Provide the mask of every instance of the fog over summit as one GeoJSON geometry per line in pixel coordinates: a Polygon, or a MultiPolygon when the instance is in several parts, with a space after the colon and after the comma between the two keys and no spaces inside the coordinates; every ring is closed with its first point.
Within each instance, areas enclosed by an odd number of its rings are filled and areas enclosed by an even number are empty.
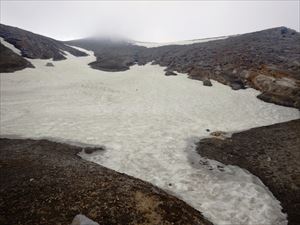
{"type": "Polygon", "coordinates": [[[77,1],[1,1],[1,23],[25,29],[40,34],[60,40],[69,40],[80,39],[85,37],[99,35],[123,37],[143,42],[170,42],[203,38],[215,37],[246,33],[274,27],[285,26],[299,31],[299,1],[245,1],[237,2],[215,1],[211,2],[205,1],[181,1],[172,2],[170,1],[158,1],[150,2],[146,1],[138,2],[114,1],[110,2],[98,1],[85,2],[77,1]]]}

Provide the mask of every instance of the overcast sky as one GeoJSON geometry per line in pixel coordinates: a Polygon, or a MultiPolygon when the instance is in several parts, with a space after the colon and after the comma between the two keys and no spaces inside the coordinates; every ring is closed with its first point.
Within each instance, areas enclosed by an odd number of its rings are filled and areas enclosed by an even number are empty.
{"type": "Polygon", "coordinates": [[[169,1],[109,1],[22,1],[5,1],[1,0],[1,23],[19,27],[37,33],[61,40],[66,40],[75,39],[97,34],[110,35],[117,35],[141,41],[164,42],[202,38],[245,33],[273,27],[285,26],[299,31],[300,24],[299,11],[300,5],[299,1],[189,1],[177,1],[173,2],[169,1]]]}

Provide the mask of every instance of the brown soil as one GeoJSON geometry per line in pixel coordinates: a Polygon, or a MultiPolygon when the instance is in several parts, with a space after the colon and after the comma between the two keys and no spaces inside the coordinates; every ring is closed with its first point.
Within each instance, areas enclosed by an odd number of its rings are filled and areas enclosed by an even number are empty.
{"type": "Polygon", "coordinates": [[[182,201],[148,183],[103,167],[94,163],[85,161],[76,155],[83,148],[42,140],[0,139],[0,225],[7,225],[31,225],[35,224],[64,225],[70,224],[75,215],[81,213],[102,225],[129,224],[145,224],[150,225],[154,224],[211,225],[211,223],[204,219],[200,212],[194,209],[182,201]]]}
{"type": "Polygon", "coordinates": [[[226,164],[237,165],[248,170],[253,174],[259,177],[281,203],[285,212],[288,214],[289,225],[300,225],[300,119],[293,121],[262,127],[252,129],[242,132],[233,134],[232,137],[224,140],[215,138],[202,139],[198,144],[197,151],[201,156],[216,160],[226,164]]]}

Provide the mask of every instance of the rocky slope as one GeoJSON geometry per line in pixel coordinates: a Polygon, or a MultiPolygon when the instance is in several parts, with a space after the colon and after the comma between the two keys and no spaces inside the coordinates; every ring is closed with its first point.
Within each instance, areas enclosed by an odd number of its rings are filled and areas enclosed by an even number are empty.
{"type": "Polygon", "coordinates": [[[53,60],[61,60],[66,59],[62,51],[66,51],[70,53],[75,56],[86,56],[86,53],[82,52],[63,43],[59,41],[40,35],[14,27],[8,26],[0,23],[0,36],[6,41],[13,45],[21,51],[23,57],[35,59],[48,59],[53,58],[53,60]]]}
{"type": "MultiPolygon", "coordinates": [[[[103,167],[99,165],[81,159],[76,154],[84,149],[83,148],[42,140],[0,139],[0,224],[4,225],[19,224],[25,225],[42,224],[70,224],[75,215],[83,214],[102,225],[129,224],[162,225],[166,224],[199,225],[211,225],[199,212],[183,202],[148,183],[103,167]]],[[[87,148],[85,152],[104,151],[100,148],[87,148]]]]}
{"type": "Polygon", "coordinates": [[[27,67],[29,67],[33,68],[34,66],[28,61],[22,57],[15,53],[10,49],[0,43],[0,73],[3,72],[12,72],[23,69],[27,67]]]}
{"type": "Polygon", "coordinates": [[[86,39],[82,39],[65,42],[68,44],[81,47],[89,50],[94,51],[96,58],[97,56],[97,61],[90,63],[90,66],[95,69],[114,72],[128,70],[130,66],[136,63],[143,65],[151,59],[144,60],[146,61],[141,61],[141,57],[148,50],[146,47],[134,45],[129,42],[120,40],[116,41],[105,38],[88,38],[86,39]]]}
{"type": "MultiPolygon", "coordinates": [[[[61,60],[65,58],[63,51],[67,51],[76,56],[83,56],[87,54],[69,46],[68,44],[77,46],[94,51],[97,58],[95,62],[90,63],[91,68],[112,72],[128,70],[130,66],[136,64],[143,65],[150,62],[167,67],[168,74],[174,71],[188,74],[190,78],[202,81],[206,84],[212,79],[230,86],[235,90],[251,87],[260,91],[262,93],[257,97],[265,101],[291,107],[300,108],[300,33],[284,27],[280,27],[256,32],[228,37],[228,38],[205,42],[183,45],[169,45],[151,48],[137,45],[130,41],[125,40],[113,41],[108,39],[98,38],[90,38],[70,41],[65,43],[17,28],[0,24],[0,36],[17,48],[21,50],[23,56],[29,58],[33,58],[61,60]]],[[[17,62],[15,64],[22,68],[21,63],[17,62]]],[[[11,65],[10,70],[15,70],[11,65]]]]}
{"type": "Polygon", "coordinates": [[[288,215],[289,225],[295,225],[300,224],[300,171],[300,120],[296,120],[288,122],[282,123],[269,126],[256,128],[233,134],[231,138],[221,139],[221,132],[212,134],[220,138],[210,138],[201,140],[197,146],[198,153],[202,156],[222,162],[225,164],[236,165],[246,169],[260,178],[282,204],[284,210],[288,215]]]}
{"type": "Polygon", "coordinates": [[[224,39],[187,45],[170,45],[152,48],[148,48],[125,42],[120,42],[116,43],[112,42],[108,43],[102,40],[92,39],[84,39],[67,42],[70,44],[93,50],[97,57],[97,61],[92,63],[91,66],[96,69],[112,71],[120,71],[128,69],[130,65],[137,63],[141,65],[149,62],[153,62],[162,66],[166,66],[168,71],[176,71],[188,74],[190,78],[205,81],[211,79],[216,80],[222,83],[230,86],[235,90],[241,89],[248,86],[257,89],[263,93],[258,97],[265,101],[275,103],[281,105],[300,108],[300,33],[284,27],[280,27],[252,33],[234,36],[224,39]]]}

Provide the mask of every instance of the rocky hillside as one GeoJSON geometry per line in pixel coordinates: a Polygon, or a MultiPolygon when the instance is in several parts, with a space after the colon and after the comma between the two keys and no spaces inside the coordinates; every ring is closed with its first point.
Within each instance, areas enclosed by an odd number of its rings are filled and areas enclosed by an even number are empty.
{"type": "Polygon", "coordinates": [[[129,42],[125,41],[115,41],[105,38],[88,38],[86,39],[82,39],[70,41],[65,43],[72,45],[82,47],[82,48],[94,51],[96,58],[97,56],[97,61],[90,63],[90,66],[95,69],[114,72],[128,70],[130,66],[134,65],[135,63],[144,64],[151,60],[150,57],[142,61],[143,56],[147,51],[146,47],[134,45],[129,42]]]}
{"type": "Polygon", "coordinates": [[[83,150],[89,153],[96,151],[103,151],[102,148],[83,148],[42,140],[32,140],[0,139],[0,225],[18,224],[27,225],[37,224],[41,225],[70,224],[76,214],[83,214],[102,225],[132,224],[147,225],[169,225],[173,224],[184,225],[213,225],[204,218],[200,212],[194,209],[182,201],[170,195],[147,182],[111,170],[94,163],[83,160],[76,154],[83,150]]]}
{"type": "MultiPolygon", "coordinates": [[[[61,60],[65,58],[63,51],[66,51],[76,56],[83,56],[87,54],[69,46],[70,45],[78,46],[86,49],[94,51],[97,58],[95,62],[90,63],[91,68],[112,72],[128,70],[131,65],[137,64],[142,65],[150,62],[167,67],[166,74],[171,74],[176,71],[188,74],[190,78],[202,81],[206,84],[210,84],[210,78],[230,86],[234,90],[250,87],[258,90],[262,93],[257,97],[265,101],[286,106],[294,107],[300,109],[300,33],[285,27],[281,27],[245,34],[233,36],[223,39],[186,45],[168,45],[159,47],[149,48],[137,45],[130,41],[112,41],[108,39],[98,38],[90,38],[71,41],[65,43],[17,28],[0,24],[0,36],[17,48],[21,50],[22,56],[29,58],[33,58],[61,60]]],[[[13,58],[11,58],[8,65],[1,65],[7,69],[0,68],[4,72],[7,70],[16,70],[11,63],[13,58]]],[[[19,61],[15,63],[20,68],[31,65],[19,63],[19,61]]]]}
{"type": "Polygon", "coordinates": [[[234,89],[240,89],[248,86],[259,90],[263,93],[258,97],[263,100],[276,103],[282,105],[300,108],[300,34],[292,30],[282,27],[236,36],[221,40],[184,46],[166,46],[161,49],[153,49],[151,54],[154,55],[155,62],[161,65],[166,66],[170,69],[188,73],[191,78],[202,80],[213,79],[230,86],[234,89]]]}
{"type": "MultiPolygon", "coordinates": [[[[213,138],[202,139],[198,144],[197,151],[202,156],[222,162],[225,164],[236,165],[249,171],[253,174],[259,177],[281,203],[285,212],[288,214],[289,225],[296,225],[300,224],[300,213],[299,209],[300,195],[300,120],[295,120],[289,122],[281,123],[269,126],[256,128],[238,133],[233,134],[231,138],[222,138],[220,134],[213,138]]],[[[215,132],[214,135],[222,133],[220,132],[215,132]]]]}
{"type": "Polygon", "coordinates": [[[27,67],[32,67],[33,69],[33,65],[28,61],[21,56],[20,56],[12,51],[12,50],[0,43],[0,73],[3,72],[12,72],[23,69],[27,67]]]}
{"type": "Polygon", "coordinates": [[[13,45],[21,51],[23,57],[35,59],[48,59],[53,58],[53,60],[61,60],[66,59],[62,51],[66,51],[70,53],[75,56],[86,56],[86,53],[82,52],[63,43],[59,41],[40,35],[14,27],[9,26],[0,24],[0,36],[6,41],[13,45]]]}
{"type": "Polygon", "coordinates": [[[102,70],[115,71],[120,71],[128,69],[132,65],[136,63],[142,65],[152,61],[156,64],[168,67],[168,71],[176,71],[188,74],[190,78],[205,81],[212,79],[230,86],[235,90],[250,87],[257,89],[262,92],[258,97],[264,101],[271,102],[282,105],[300,108],[300,33],[284,27],[280,27],[247,34],[232,36],[228,38],[220,40],[198,43],[187,45],[170,45],[152,48],[148,48],[124,42],[106,44],[103,40],[89,39],[76,40],[67,43],[93,50],[97,57],[97,61],[90,64],[93,68],[102,70]]]}

